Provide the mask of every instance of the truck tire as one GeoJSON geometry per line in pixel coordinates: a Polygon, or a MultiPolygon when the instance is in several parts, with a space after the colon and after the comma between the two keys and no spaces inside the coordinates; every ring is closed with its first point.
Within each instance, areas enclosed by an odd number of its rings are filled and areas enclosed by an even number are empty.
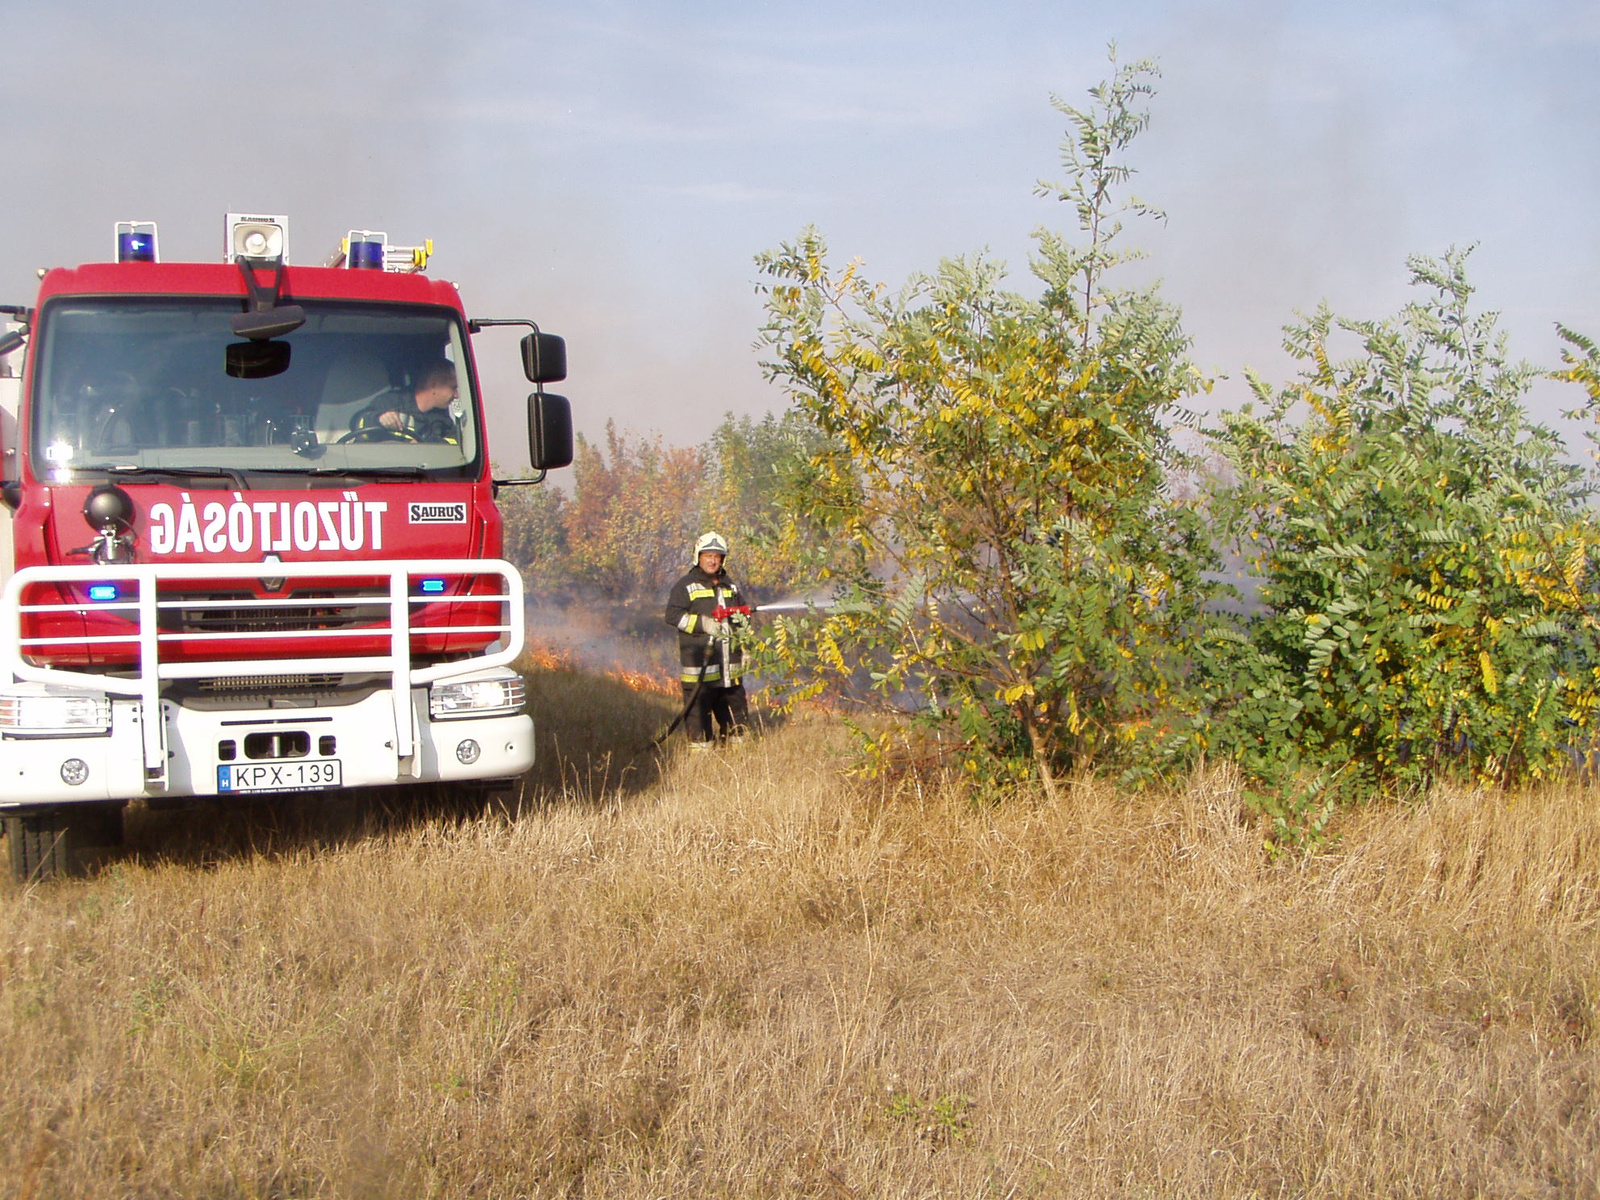
{"type": "Polygon", "coordinates": [[[79,823],[79,846],[100,848],[124,846],[125,841],[124,818],[125,802],[120,802],[84,807],[80,814],[74,813],[79,823]]]}
{"type": "Polygon", "coordinates": [[[79,852],[83,844],[82,822],[67,810],[54,809],[31,814],[5,817],[4,822],[10,867],[13,878],[24,883],[47,880],[74,874],[80,869],[79,852]]]}
{"type": "Polygon", "coordinates": [[[478,794],[474,797],[476,814],[486,813],[509,817],[516,816],[521,794],[521,781],[517,778],[482,780],[473,789],[478,794]]]}

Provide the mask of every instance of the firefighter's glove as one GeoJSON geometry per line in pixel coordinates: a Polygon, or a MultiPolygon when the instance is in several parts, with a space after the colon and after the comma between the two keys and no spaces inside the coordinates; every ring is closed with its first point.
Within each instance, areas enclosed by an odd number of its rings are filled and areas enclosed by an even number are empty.
{"type": "Polygon", "coordinates": [[[702,622],[702,629],[705,634],[714,639],[728,636],[731,631],[730,626],[727,622],[711,617],[703,617],[702,622]]]}

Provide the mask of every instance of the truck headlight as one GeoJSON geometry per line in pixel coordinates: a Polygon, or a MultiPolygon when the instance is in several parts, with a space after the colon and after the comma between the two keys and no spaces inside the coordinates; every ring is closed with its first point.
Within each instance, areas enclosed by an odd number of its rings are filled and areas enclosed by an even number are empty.
{"type": "Polygon", "coordinates": [[[105,694],[68,691],[43,687],[28,689],[24,685],[0,692],[0,734],[17,737],[36,736],[88,735],[108,732],[111,724],[111,704],[105,694]]]}
{"type": "Polygon", "coordinates": [[[435,720],[480,717],[513,713],[521,710],[525,702],[525,685],[520,677],[513,675],[486,679],[442,681],[431,685],[429,699],[430,715],[435,720]]]}

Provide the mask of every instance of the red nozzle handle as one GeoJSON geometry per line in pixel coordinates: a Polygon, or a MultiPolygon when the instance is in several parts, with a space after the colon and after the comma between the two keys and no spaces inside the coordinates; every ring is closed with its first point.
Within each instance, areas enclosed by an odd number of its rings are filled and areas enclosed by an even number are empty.
{"type": "Polygon", "coordinates": [[[714,609],[712,614],[713,618],[719,621],[727,620],[732,615],[737,614],[747,616],[751,615],[751,609],[748,605],[730,606],[719,605],[714,609]]]}

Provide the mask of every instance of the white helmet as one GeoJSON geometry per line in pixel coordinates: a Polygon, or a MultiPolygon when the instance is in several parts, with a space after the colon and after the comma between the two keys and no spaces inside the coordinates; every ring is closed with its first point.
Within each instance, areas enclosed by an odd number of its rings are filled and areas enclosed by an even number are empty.
{"type": "Polygon", "coordinates": [[[728,546],[726,540],[717,532],[707,532],[700,537],[695,544],[693,554],[693,559],[697,564],[700,555],[705,552],[715,552],[726,557],[728,553],[728,546]]]}

